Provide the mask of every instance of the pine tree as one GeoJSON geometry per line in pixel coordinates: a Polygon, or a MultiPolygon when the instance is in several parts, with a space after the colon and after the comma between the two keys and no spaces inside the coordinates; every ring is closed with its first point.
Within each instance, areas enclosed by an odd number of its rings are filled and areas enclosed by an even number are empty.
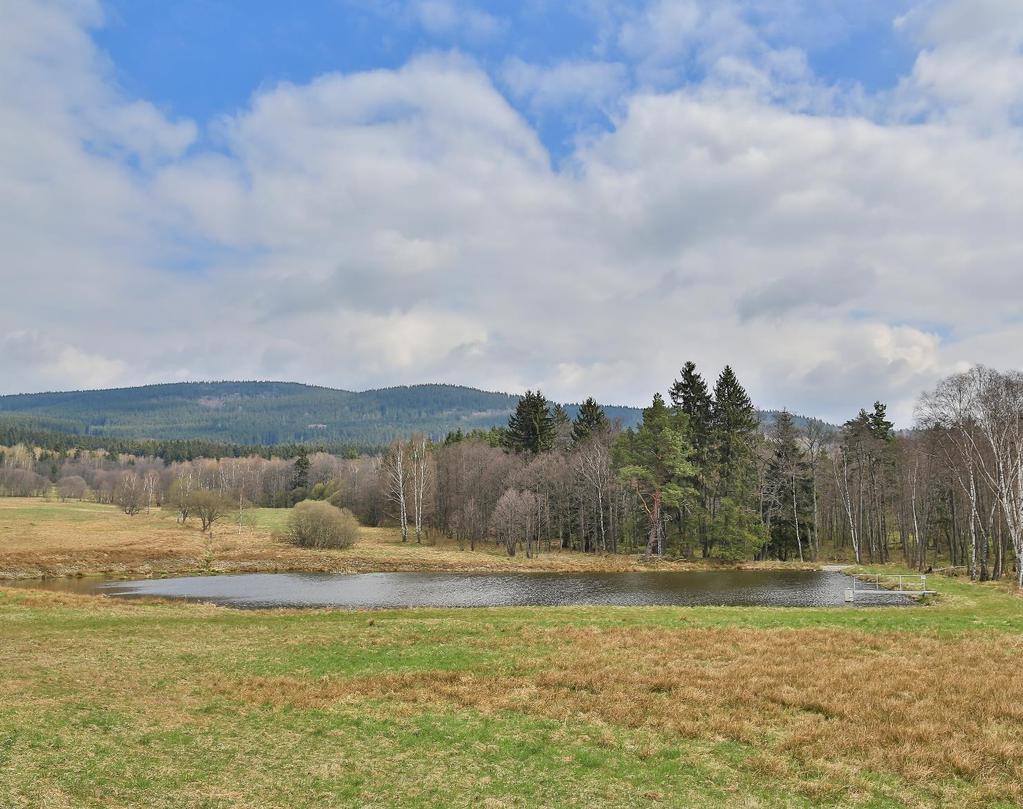
{"type": "Polygon", "coordinates": [[[508,427],[504,436],[505,446],[517,452],[529,452],[535,454],[549,450],[553,447],[556,435],[556,425],[547,400],[540,390],[528,391],[519,401],[515,411],[509,419],[508,427]]]}
{"type": "Polygon", "coordinates": [[[886,405],[879,401],[875,401],[872,413],[866,415],[866,411],[861,411],[861,416],[866,416],[865,421],[872,436],[879,440],[887,442],[893,440],[895,436],[893,422],[887,419],[886,409],[886,405]]]}
{"type": "Polygon", "coordinates": [[[675,410],[668,408],[658,392],[649,408],[644,408],[642,422],[636,431],[629,430],[621,436],[616,448],[621,478],[633,488],[647,517],[647,555],[663,553],[663,522],[662,509],[666,507],[679,508],[691,494],[684,482],[692,475],[693,469],[689,459],[692,449],[688,439],[686,417],[675,410]]]}
{"type": "Polygon", "coordinates": [[[582,404],[572,426],[572,441],[576,444],[580,443],[592,435],[607,432],[610,428],[610,424],[603,409],[593,398],[589,396],[582,404]]]}

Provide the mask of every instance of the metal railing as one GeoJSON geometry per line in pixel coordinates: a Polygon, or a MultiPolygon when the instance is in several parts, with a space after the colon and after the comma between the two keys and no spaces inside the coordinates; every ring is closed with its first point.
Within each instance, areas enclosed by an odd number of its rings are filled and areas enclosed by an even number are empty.
{"type": "Polygon", "coordinates": [[[853,587],[845,590],[845,601],[854,601],[858,595],[897,594],[919,596],[932,594],[935,592],[927,589],[926,574],[853,574],[853,587]],[[857,583],[872,583],[874,587],[858,587],[857,583]]]}

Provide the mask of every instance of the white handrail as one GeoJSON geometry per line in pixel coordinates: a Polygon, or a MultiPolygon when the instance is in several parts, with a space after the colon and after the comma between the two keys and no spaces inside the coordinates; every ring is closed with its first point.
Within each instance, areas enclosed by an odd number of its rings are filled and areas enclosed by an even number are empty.
{"type": "MultiPolygon", "coordinates": [[[[926,592],[926,574],[873,574],[875,579],[875,586],[874,590],[858,590],[860,592],[871,592],[875,591],[890,592],[926,592]],[[880,582],[881,578],[890,579],[896,579],[898,583],[897,589],[882,588],[880,582]],[[919,580],[920,584],[919,590],[913,587],[907,587],[907,580],[919,580]]],[[[853,575],[853,590],[857,590],[856,583],[862,581],[864,576],[869,576],[870,574],[853,575]]]]}

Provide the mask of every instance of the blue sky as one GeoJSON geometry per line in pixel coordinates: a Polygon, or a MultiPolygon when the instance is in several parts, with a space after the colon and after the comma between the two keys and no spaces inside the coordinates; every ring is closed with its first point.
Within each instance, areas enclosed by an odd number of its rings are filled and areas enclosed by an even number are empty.
{"type": "MultiPolygon", "coordinates": [[[[667,77],[642,76],[642,56],[623,47],[614,30],[615,23],[644,10],[644,2],[526,2],[456,3],[445,0],[422,4],[364,0],[310,0],[289,4],[269,1],[183,0],[173,3],[108,0],[105,24],[94,32],[95,43],[110,56],[117,80],[128,94],[151,100],[170,114],[205,122],[244,107],[256,91],[281,82],[305,83],[322,74],[398,67],[421,52],[456,50],[470,56],[493,75],[511,103],[534,124],[552,156],[566,155],[579,131],[610,127],[609,109],[583,103],[539,111],[501,80],[511,59],[546,68],[564,61],[593,61],[623,66],[628,86],[664,89],[702,81],[706,69],[688,54],[680,56],[667,77]],[[474,25],[468,18],[478,13],[481,22],[474,25]]],[[[888,2],[768,2],[749,5],[742,17],[774,47],[802,49],[814,73],[828,82],[858,84],[868,91],[889,89],[910,71],[917,51],[893,23],[912,3],[895,0],[888,2]]]]}
{"type": "Polygon", "coordinates": [[[439,380],[510,392],[539,387],[556,399],[644,404],[692,358],[709,377],[731,363],[762,408],[786,408],[839,421],[881,398],[901,424],[910,424],[919,392],[972,363],[1018,366],[1023,330],[1017,303],[1023,292],[1023,3],[1014,0],[582,0],[487,3],[468,0],[306,0],[302,3],[122,0],[8,0],[0,5],[0,368],[0,392],[99,387],[191,379],[283,379],[354,389],[439,380]]]}

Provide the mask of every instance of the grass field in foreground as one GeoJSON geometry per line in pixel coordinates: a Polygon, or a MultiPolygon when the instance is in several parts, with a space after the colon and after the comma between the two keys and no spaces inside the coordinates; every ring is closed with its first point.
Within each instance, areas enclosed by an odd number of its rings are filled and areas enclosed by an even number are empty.
{"type": "MultiPolygon", "coordinates": [[[[941,595],[927,607],[851,609],[687,608],[562,608],[353,612],[238,611],[199,605],[132,602],[0,587],[0,807],[664,806],[686,807],[865,806],[1023,806],[1023,600],[998,586],[931,577],[941,595]]],[[[287,512],[255,509],[216,528],[212,539],[161,511],[129,517],[110,506],[0,498],[0,576],[208,572],[247,570],[549,570],[636,569],[638,560],[559,553],[511,560],[492,549],[469,553],[452,544],[404,545],[391,529],[363,529],[357,547],[341,552],[304,551],[272,540],[287,512]]]]}
{"type": "Polygon", "coordinates": [[[622,806],[725,807],[826,806],[1015,806],[1023,799],[1023,601],[996,588],[937,578],[942,595],[932,607],[867,609],[637,608],[248,612],[196,605],[145,603],[0,588],[0,636],[3,640],[0,686],[0,805],[7,807],[453,807],[622,806]]]}

